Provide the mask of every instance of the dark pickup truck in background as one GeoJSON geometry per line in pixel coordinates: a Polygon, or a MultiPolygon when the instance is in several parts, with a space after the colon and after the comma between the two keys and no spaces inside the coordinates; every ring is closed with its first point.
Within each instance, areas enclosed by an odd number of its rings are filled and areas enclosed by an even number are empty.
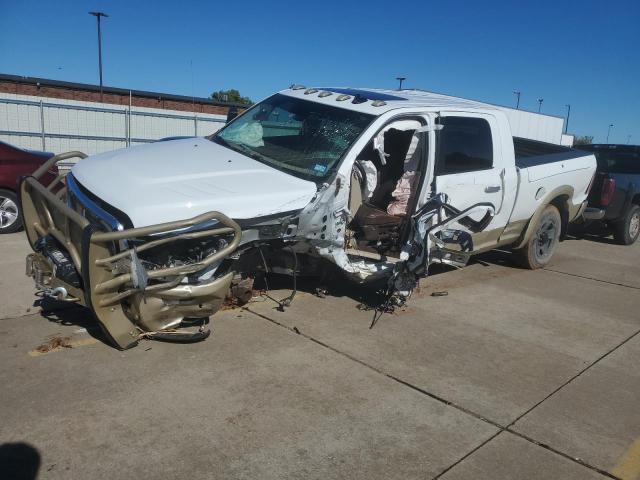
{"type": "Polygon", "coordinates": [[[638,238],[640,234],[640,146],[632,145],[600,144],[580,145],[575,148],[595,153],[597,161],[597,173],[588,200],[588,206],[583,217],[588,221],[603,221],[613,233],[615,240],[619,243],[626,245],[633,244],[638,238]]]}

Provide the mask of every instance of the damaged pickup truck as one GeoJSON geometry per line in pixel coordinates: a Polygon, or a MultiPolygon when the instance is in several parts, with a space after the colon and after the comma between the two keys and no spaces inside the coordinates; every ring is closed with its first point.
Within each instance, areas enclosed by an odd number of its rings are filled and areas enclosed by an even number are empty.
{"type": "Polygon", "coordinates": [[[406,299],[433,262],[464,266],[472,255],[498,247],[511,247],[526,267],[534,269],[547,265],[567,225],[582,214],[597,165],[593,154],[513,135],[507,115],[501,107],[415,90],[392,91],[292,86],[253,106],[210,137],[165,141],[86,157],[80,151],[57,155],[20,183],[26,233],[34,252],[27,257],[27,271],[43,294],[89,307],[115,346],[122,349],[134,346],[143,337],[186,335],[205,337],[208,332],[188,330],[190,319],[203,319],[217,312],[234,282],[270,271],[293,275],[319,273],[329,266],[354,282],[386,285],[389,298],[406,299]],[[70,157],[82,158],[71,170],[46,186],[39,181],[55,162],[70,157]]]}

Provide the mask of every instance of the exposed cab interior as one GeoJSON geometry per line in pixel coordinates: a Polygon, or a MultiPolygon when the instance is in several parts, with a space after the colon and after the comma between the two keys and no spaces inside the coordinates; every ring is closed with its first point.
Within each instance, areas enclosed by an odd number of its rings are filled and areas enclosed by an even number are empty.
{"type": "Polygon", "coordinates": [[[382,257],[390,256],[395,258],[399,253],[405,231],[407,215],[415,201],[426,154],[427,135],[421,129],[425,123],[421,120],[412,118],[393,121],[387,125],[372,138],[357,156],[352,172],[349,207],[352,217],[349,226],[351,235],[348,239],[349,247],[353,250],[376,253],[382,257]]]}

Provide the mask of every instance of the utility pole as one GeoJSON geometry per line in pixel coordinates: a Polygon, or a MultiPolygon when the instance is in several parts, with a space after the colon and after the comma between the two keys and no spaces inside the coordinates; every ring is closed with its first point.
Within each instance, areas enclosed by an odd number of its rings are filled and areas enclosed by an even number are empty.
{"type": "Polygon", "coordinates": [[[519,109],[519,107],[521,92],[519,91],[513,91],[513,93],[517,96],[517,100],[516,109],[519,109]]]}
{"type": "Polygon", "coordinates": [[[541,111],[541,107],[544,100],[543,98],[538,98],[538,100],[537,100],[539,104],[538,111],[539,114],[541,111]]]}
{"type": "Polygon", "coordinates": [[[605,143],[609,144],[609,137],[611,129],[614,125],[615,124],[609,124],[606,138],[606,142],[605,143]]]}
{"type": "Polygon", "coordinates": [[[566,104],[567,110],[567,114],[566,118],[565,129],[564,133],[567,134],[567,131],[569,122],[571,106],[570,104],[566,104]]]}
{"type": "Polygon", "coordinates": [[[398,90],[402,90],[402,84],[405,79],[406,81],[406,77],[403,77],[399,76],[401,77],[396,77],[396,81],[397,79],[399,82],[399,86],[398,90]]]}
{"type": "Polygon", "coordinates": [[[629,134],[627,136],[627,140],[626,144],[629,144],[630,142],[631,136],[633,135],[629,134]]]}
{"type": "Polygon", "coordinates": [[[95,12],[89,12],[89,14],[95,16],[97,20],[98,45],[99,63],[99,72],[100,94],[100,101],[103,102],[103,85],[102,62],[102,58],[101,25],[101,17],[108,17],[107,13],[97,11],[95,12]]]}

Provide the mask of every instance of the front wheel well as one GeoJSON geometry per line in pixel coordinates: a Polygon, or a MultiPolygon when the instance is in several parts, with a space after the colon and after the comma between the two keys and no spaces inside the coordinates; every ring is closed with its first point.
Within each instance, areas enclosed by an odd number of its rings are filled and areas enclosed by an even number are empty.
{"type": "Polygon", "coordinates": [[[632,199],[632,204],[639,205],[640,207],[640,193],[637,193],[632,199]]]}

